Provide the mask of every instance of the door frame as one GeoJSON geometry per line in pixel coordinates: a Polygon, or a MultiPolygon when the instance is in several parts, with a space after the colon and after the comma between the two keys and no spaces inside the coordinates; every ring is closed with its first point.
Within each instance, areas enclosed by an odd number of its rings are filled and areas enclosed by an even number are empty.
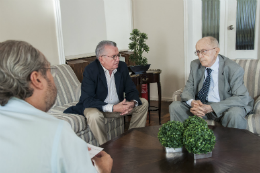
{"type": "Polygon", "coordinates": [[[55,21],[56,27],[56,31],[57,43],[59,59],[59,64],[65,64],[66,62],[64,48],[63,38],[62,27],[61,13],[60,6],[60,2],[59,0],[55,0],[53,1],[54,7],[55,21]]]}

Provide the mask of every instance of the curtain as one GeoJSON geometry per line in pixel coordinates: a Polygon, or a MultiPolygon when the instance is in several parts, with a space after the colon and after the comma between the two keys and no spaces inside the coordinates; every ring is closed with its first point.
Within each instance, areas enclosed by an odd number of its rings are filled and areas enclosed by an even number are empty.
{"type": "Polygon", "coordinates": [[[237,8],[236,27],[236,50],[254,50],[255,29],[256,7],[256,0],[237,0],[237,8]]]}
{"type": "Polygon", "coordinates": [[[202,37],[209,36],[211,36],[215,38],[219,41],[219,34],[220,16],[220,0],[202,0],[202,37]]]}

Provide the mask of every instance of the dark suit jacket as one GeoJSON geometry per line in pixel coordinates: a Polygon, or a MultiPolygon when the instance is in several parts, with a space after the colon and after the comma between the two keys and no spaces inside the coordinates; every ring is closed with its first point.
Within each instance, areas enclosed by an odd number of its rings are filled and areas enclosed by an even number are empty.
{"type": "MultiPolygon", "coordinates": [[[[245,87],[243,78],[244,76],[244,72],[243,68],[233,61],[219,54],[219,72],[218,79],[220,102],[210,104],[212,108],[219,118],[223,112],[232,107],[244,107],[248,114],[252,110],[253,106],[253,99],[250,97],[246,87],[245,87]]],[[[190,67],[191,71],[187,82],[183,91],[182,96],[181,94],[182,101],[187,101],[191,99],[195,99],[195,97],[201,89],[203,85],[204,80],[205,68],[200,63],[199,59],[195,59],[197,60],[192,61],[190,67]]]]}
{"type": "MultiPolygon", "coordinates": [[[[83,79],[81,89],[81,96],[79,101],[76,106],[70,107],[63,112],[65,113],[70,113],[83,115],[85,108],[96,108],[102,111],[102,106],[108,104],[104,102],[108,94],[107,82],[104,71],[99,61],[97,59],[91,63],[87,66],[85,68],[83,75],[83,79]]],[[[137,90],[135,85],[129,76],[129,72],[126,64],[120,61],[118,66],[117,71],[114,75],[117,94],[119,98],[120,102],[124,100],[124,92],[125,94],[126,100],[131,101],[129,100],[134,100],[138,101],[138,105],[143,105],[139,98],[139,94],[137,90]]]]}

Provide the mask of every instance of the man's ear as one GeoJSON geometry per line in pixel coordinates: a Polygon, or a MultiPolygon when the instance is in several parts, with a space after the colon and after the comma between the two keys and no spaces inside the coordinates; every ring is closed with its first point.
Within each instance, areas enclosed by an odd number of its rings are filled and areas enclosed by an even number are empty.
{"type": "Polygon", "coordinates": [[[216,50],[216,54],[218,55],[220,51],[220,48],[219,47],[215,48],[216,50]]]}
{"type": "Polygon", "coordinates": [[[103,64],[104,61],[103,60],[102,56],[101,56],[98,58],[101,64],[103,64]]]}
{"type": "Polygon", "coordinates": [[[44,79],[42,75],[40,75],[42,74],[36,71],[35,71],[31,73],[30,78],[31,84],[33,88],[40,89],[40,90],[44,89],[43,79],[44,79]]]}

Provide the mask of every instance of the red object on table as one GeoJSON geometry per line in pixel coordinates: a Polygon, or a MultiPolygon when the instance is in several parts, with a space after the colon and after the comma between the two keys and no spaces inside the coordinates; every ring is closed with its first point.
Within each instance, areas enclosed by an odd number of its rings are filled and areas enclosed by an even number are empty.
{"type": "Polygon", "coordinates": [[[148,99],[148,93],[147,84],[142,84],[142,86],[141,97],[146,99],[147,101],[148,99]]]}

